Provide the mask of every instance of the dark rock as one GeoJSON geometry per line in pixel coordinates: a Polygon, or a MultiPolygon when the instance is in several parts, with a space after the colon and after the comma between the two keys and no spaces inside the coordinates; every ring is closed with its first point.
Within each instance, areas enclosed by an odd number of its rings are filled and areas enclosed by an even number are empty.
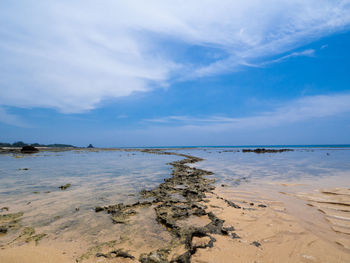
{"type": "Polygon", "coordinates": [[[258,207],[264,208],[268,207],[267,206],[263,204],[259,204],[258,207]]]}
{"type": "Polygon", "coordinates": [[[71,184],[68,183],[68,184],[63,185],[57,188],[60,188],[58,189],[64,190],[69,189],[67,188],[71,187],[71,184]]]}
{"type": "Polygon", "coordinates": [[[190,251],[188,251],[183,254],[179,256],[175,259],[170,262],[171,263],[190,263],[191,261],[191,257],[192,255],[190,251]]]}
{"type": "Polygon", "coordinates": [[[242,149],[242,151],[243,153],[252,152],[260,154],[261,153],[279,153],[283,152],[294,151],[293,149],[268,149],[262,148],[258,148],[256,149],[242,149]]]}
{"type": "Polygon", "coordinates": [[[93,148],[95,147],[91,144],[90,144],[86,147],[89,148],[93,148]]]}
{"type": "Polygon", "coordinates": [[[224,201],[230,206],[236,208],[236,209],[240,209],[241,207],[240,206],[236,204],[231,201],[225,199],[224,201]]]}
{"type": "Polygon", "coordinates": [[[239,237],[236,233],[232,233],[231,235],[233,239],[240,239],[240,235],[239,237]]]}
{"type": "Polygon", "coordinates": [[[0,226],[0,234],[5,234],[9,231],[8,230],[5,226],[0,226]]]}
{"type": "Polygon", "coordinates": [[[96,207],[95,210],[95,212],[99,212],[104,211],[104,208],[100,207],[96,207]]]}
{"type": "MultiPolygon", "coordinates": [[[[136,213],[135,209],[145,206],[154,206],[157,222],[165,227],[172,235],[175,243],[184,244],[187,251],[181,255],[171,260],[170,262],[177,263],[189,263],[192,255],[196,252],[197,248],[212,247],[216,239],[210,236],[211,234],[228,235],[235,229],[232,227],[223,227],[225,221],[219,218],[212,212],[206,212],[207,206],[200,203],[209,201],[205,199],[207,193],[211,193],[216,188],[212,185],[215,181],[205,177],[213,174],[212,172],[191,167],[187,165],[203,160],[202,159],[188,155],[170,152],[166,152],[155,149],[147,149],[139,151],[147,153],[163,155],[172,155],[184,157],[185,159],[169,163],[172,167],[172,176],[166,179],[157,187],[152,190],[140,190],[140,197],[144,199],[151,197],[152,201],[138,202],[128,205],[121,203],[109,206],[95,208],[96,213],[103,211],[110,214],[114,223],[127,223],[128,217],[136,213]],[[211,222],[204,227],[188,226],[184,226],[178,223],[179,220],[183,220],[191,216],[205,216],[206,214],[211,222]],[[192,242],[194,237],[209,237],[210,241],[206,244],[199,245],[192,242]]],[[[171,250],[157,250],[150,253],[141,255],[139,259],[141,263],[169,263],[168,257],[171,250]]],[[[241,207],[230,201],[226,200],[228,204],[236,208],[241,207]]]]}
{"type": "Polygon", "coordinates": [[[116,249],[118,250],[114,250],[105,254],[103,253],[98,253],[94,256],[98,257],[102,257],[110,259],[119,257],[123,258],[127,258],[134,259],[136,258],[130,254],[129,253],[124,251],[121,249],[116,249]]]}
{"type": "Polygon", "coordinates": [[[40,151],[36,148],[32,146],[23,146],[21,150],[21,153],[28,154],[36,153],[40,151]]]}
{"type": "Polygon", "coordinates": [[[260,247],[261,245],[262,244],[257,241],[255,241],[250,244],[253,245],[257,247],[260,247]]]}
{"type": "Polygon", "coordinates": [[[95,257],[96,256],[97,257],[101,257],[108,258],[108,255],[103,253],[96,253],[95,257]]]}

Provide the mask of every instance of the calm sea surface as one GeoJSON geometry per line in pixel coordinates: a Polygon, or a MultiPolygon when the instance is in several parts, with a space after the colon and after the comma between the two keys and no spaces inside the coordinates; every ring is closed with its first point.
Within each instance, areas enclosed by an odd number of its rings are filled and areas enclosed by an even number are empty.
{"type": "MultiPolygon", "coordinates": [[[[106,240],[112,240],[115,233],[139,231],[142,239],[146,232],[148,237],[153,234],[155,242],[165,242],[159,239],[159,234],[162,230],[154,220],[151,214],[143,219],[155,228],[144,230],[142,221],[132,230],[124,226],[112,224],[109,216],[103,213],[95,213],[94,207],[115,204],[119,202],[130,203],[139,199],[138,193],[142,188],[151,189],[160,183],[171,174],[171,167],[166,163],[183,158],[177,156],[161,155],[138,152],[116,151],[98,151],[94,152],[73,150],[64,152],[42,152],[31,155],[0,155],[0,208],[8,207],[10,212],[25,212],[21,222],[22,226],[32,226],[39,232],[47,233],[51,238],[64,241],[82,238],[88,243],[94,243],[102,237],[106,240]],[[71,183],[71,187],[63,191],[58,186],[71,183]]],[[[213,176],[218,184],[232,185],[256,183],[260,180],[291,182],[302,180],[316,181],[325,178],[331,178],[335,184],[345,187],[350,187],[350,148],[296,148],[291,152],[258,154],[254,153],[242,153],[239,148],[224,147],[224,148],[203,147],[190,149],[172,149],[167,151],[182,153],[204,158],[204,161],[192,165],[214,172],[213,176]]],[[[0,245],[10,241],[19,233],[11,233],[0,240],[0,245]]],[[[164,239],[169,238],[164,234],[164,239]]]]}

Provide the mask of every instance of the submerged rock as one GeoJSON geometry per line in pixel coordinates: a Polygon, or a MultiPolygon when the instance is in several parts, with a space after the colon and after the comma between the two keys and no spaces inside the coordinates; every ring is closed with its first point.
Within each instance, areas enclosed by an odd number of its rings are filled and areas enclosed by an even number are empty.
{"type": "Polygon", "coordinates": [[[64,185],[63,185],[59,187],[58,188],[62,190],[65,190],[69,188],[70,186],[71,188],[71,184],[69,183],[64,185]]]}
{"type": "Polygon", "coordinates": [[[36,148],[32,146],[23,146],[21,150],[21,153],[27,154],[36,153],[40,151],[36,148]]]}
{"type": "Polygon", "coordinates": [[[7,207],[2,207],[1,209],[0,207],[0,212],[7,211],[9,211],[9,208],[7,207]]]}
{"type": "Polygon", "coordinates": [[[0,222],[7,221],[9,221],[17,219],[23,216],[24,213],[22,212],[17,212],[19,213],[6,214],[0,215],[0,222]]]}
{"type": "Polygon", "coordinates": [[[242,152],[244,153],[248,152],[261,153],[279,153],[283,152],[294,151],[293,149],[268,149],[262,148],[259,148],[255,149],[243,149],[242,152]]]}

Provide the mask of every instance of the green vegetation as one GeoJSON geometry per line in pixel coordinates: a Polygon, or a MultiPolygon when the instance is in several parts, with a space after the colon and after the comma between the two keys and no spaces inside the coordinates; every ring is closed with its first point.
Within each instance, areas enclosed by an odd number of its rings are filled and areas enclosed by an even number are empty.
{"type": "Polygon", "coordinates": [[[25,146],[42,147],[50,147],[54,148],[69,147],[74,147],[75,149],[75,146],[67,144],[52,144],[44,145],[46,144],[32,143],[32,144],[21,142],[23,141],[17,141],[19,142],[9,143],[4,143],[0,142],[0,147],[21,147],[25,146]]]}
{"type": "Polygon", "coordinates": [[[15,239],[11,242],[9,243],[12,243],[18,241],[24,241],[27,243],[31,243],[29,242],[34,241],[36,245],[37,245],[42,238],[48,235],[43,233],[39,234],[36,234],[35,236],[35,229],[32,227],[24,227],[24,228],[21,234],[15,239]]]}
{"type": "Polygon", "coordinates": [[[9,221],[13,220],[18,219],[18,218],[23,216],[23,212],[17,212],[19,213],[6,214],[0,215],[0,222],[9,221]]]}

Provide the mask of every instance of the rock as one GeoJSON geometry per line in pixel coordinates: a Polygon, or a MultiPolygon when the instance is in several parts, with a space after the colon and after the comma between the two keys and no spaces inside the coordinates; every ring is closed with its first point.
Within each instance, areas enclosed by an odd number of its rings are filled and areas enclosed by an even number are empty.
{"type": "Polygon", "coordinates": [[[0,222],[5,221],[11,221],[19,218],[23,216],[24,213],[22,212],[17,212],[19,213],[6,214],[0,215],[0,222]]]}
{"type": "Polygon", "coordinates": [[[40,151],[36,148],[32,146],[23,146],[21,150],[21,153],[28,154],[36,153],[40,151]]]}
{"type": "Polygon", "coordinates": [[[140,257],[139,261],[142,263],[166,263],[170,262],[168,260],[169,250],[163,249],[158,249],[160,250],[150,252],[149,254],[141,254],[140,257]]]}
{"type": "Polygon", "coordinates": [[[241,207],[240,206],[236,204],[231,201],[225,199],[224,201],[230,206],[236,208],[236,209],[240,209],[241,207]]]}
{"type": "Polygon", "coordinates": [[[232,233],[231,235],[233,239],[240,239],[240,236],[235,233],[232,233]]]}
{"type": "Polygon", "coordinates": [[[210,241],[211,241],[210,237],[206,236],[204,237],[193,237],[192,242],[192,246],[195,247],[200,248],[204,248],[208,246],[210,241]]]}
{"type": "Polygon", "coordinates": [[[257,241],[255,241],[250,244],[253,245],[257,247],[260,247],[261,245],[262,244],[257,241]]]}
{"type": "Polygon", "coordinates": [[[105,254],[103,253],[98,253],[94,256],[99,257],[103,257],[109,259],[120,257],[122,258],[126,258],[135,259],[135,257],[131,255],[127,252],[126,252],[121,249],[117,249],[105,254]]]}
{"type": "MultiPolygon", "coordinates": [[[[169,163],[172,167],[172,176],[166,179],[157,187],[152,190],[140,190],[140,196],[142,199],[149,198],[153,201],[138,202],[128,205],[122,203],[113,205],[95,208],[96,212],[104,211],[111,215],[113,222],[121,224],[127,223],[128,218],[136,213],[135,209],[145,206],[153,206],[155,213],[157,222],[165,227],[173,236],[175,242],[184,245],[186,250],[183,254],[174,257],[169,261],[172,263],[190,263],[191,257],[199,248],[212,247],[216,240],[210,234],[229,235],[234,231],[234,227],[224,227],[224,220],[220,219],[212,212],[206,212],[207,206],[200,202],[207,202],[205,193],[211,193],[216,188],[212,184],[215,180],[206,178],[206,176],[214,174],[212,172],[192,167],[186,165],[201,161],[203,159],[183,154],[162,151],[155,149],[145,149],[140,152],[163,155],[172,155],[185,157],[185,159],[169,163]],[[191,216],[208,216],[210,223],[202,227],[194,226],[183,226],[177,223],[181,220],[185,220],[191,216]]],[[[169,263],[168,257],[171,251],[162,249],[140,255],[139,261],[143,263],[169,263]]],[[[227,204],[236,208],[242,208],[227,199],[227,204]]]]}
{"type": "Polygon", "coordinates": [[[6,234],[8,230],[5,226],[0,226],[0,234],[6,234]]]}
{"type": "Polygon", "coordinates": [[[71,184],[68,183],[68,184],[63,185],[59,187],[61,190],[65,190],[69,188],[70,186],[71,188],[71,184]]]}
{"type": "Polygon", "coordinates": [[[242,151],[243,153],[250,152],[259,153],[257,154],[262,153],[279,153],[283,152],[294,151],[293,149],[268,149],[262,148],[259,148],[255,149],[243,149],[242,151]]]}
{"type": "Polygon", "coordinates": [[[95,147],[91,144],[90,144],[86,147],[89,148],[93,148],[95,147]]]}
{"type": "Polygon", "coordinates": [[[0,212],[7,211],[9,211],[9,208],[7,207],[2,207],[1,209],[0,207],[0,212]]]}

